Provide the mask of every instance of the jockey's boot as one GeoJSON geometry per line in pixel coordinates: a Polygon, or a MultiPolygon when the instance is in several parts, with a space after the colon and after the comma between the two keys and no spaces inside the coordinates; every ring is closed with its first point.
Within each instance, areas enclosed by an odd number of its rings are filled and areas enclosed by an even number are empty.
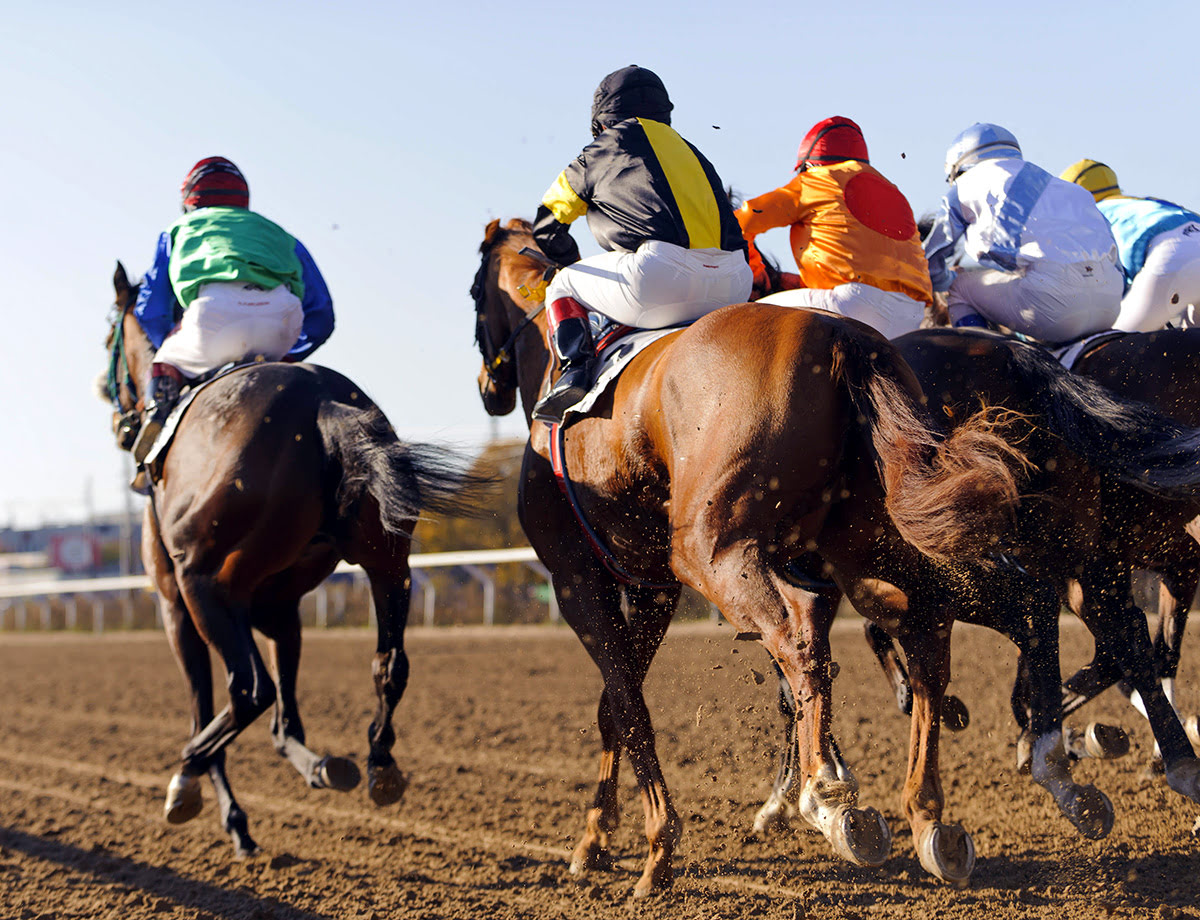
{"type": "Polygon", "coordinates": [[[550,344],[561,365],[559,376],[549,391],[536,405],[533,412],[534,418],[552,424],[561,423],[564,413],[584,397],[590,386],[595,357],[594,343],[585,308],[576,300],[568,297],[556,299],[547,310],[550,323],[550,344]]]}
{"type": "Polygon", "coordinates": [[[144,405],[144,417],[140,430],[132,448],[133,459],[139,464],[143,463],[161,432],[166,421],[180,396],[181,380],[173,374],[164,373],[151,376],[150,400],[144,405]]]}

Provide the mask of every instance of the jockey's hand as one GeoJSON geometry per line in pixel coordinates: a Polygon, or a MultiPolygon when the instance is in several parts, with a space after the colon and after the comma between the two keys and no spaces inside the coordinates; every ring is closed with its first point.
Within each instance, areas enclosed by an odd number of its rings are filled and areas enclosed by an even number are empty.
{"type": "Polygon", "coordinates": [[[788,272],[780,272],[779,278],[780,290],[790,290],[802,288],[804,285],[799,274],[788,272]]]}

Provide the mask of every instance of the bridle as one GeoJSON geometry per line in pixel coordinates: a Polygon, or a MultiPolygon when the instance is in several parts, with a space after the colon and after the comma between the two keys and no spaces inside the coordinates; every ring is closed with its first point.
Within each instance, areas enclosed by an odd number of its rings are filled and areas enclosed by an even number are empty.
{"type": "Polygon", "coordinates": [[[136,407],[136,389],[129,364],[125,344],[124,328],[125,310],[120,307],[114,307],[114,318],[112,327],[109,359],[106,380],[106,391],[118,420],[117,428],[119,445],[124,449],[130,449],[140,422],[140,414],[136,407]],[[121,392],[122,386],[130,396],[133,405],[127,410],[121,403],[121,392]]]}
{"type": "MultiPolygon", "coordinates": [[[[486,319],[487,298],[486,293],[486,279],[490,261],[491,249],[484,256],[471,288],[471,295],[475,303],[476,313],[475,339],[482,357],[484,371],[492,385],[501,389],[515,389],[517,384],[513,362],[515,344],[520,336],[546,307],[544,298],[534,310],[525,314],[499,349],[495,348],[486,319]]],[[[518,254],[538,259],[547,266],[542,275],[542,287],[549,282],[559,267],[539,251],[524,246],[518,254]]],[[[533,293],[522,287],[521,294],[533,293]]]]}

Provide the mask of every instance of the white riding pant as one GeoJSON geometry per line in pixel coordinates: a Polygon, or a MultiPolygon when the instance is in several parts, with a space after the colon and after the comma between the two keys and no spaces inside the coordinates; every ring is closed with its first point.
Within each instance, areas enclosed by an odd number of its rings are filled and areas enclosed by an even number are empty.
{"type": "Polygon", "coordinates": [[[303,321],[303,310],[300,300],[283,284],[269,291],[252,284],[220,282],[207,284],[201,287],[196,298],[185,311],[178,329],[166,338],[154,358],[155,363],[169,363],[191,378],[230,362],[261,356],[264,360],[280,360],[300,337],[303,321]]]}
{"type": "Polygon", "coordinates": [[[781,291],[762,298],[757,302],[800,308],[820,308],[865,323],[890,339],[918,329],[924,317],[925,305],[901,293],[881,290],[861,282],[852,282],[829,289],[804,288],[781,291]]]}
{"type": "Polygon", "coordinates": [[[1190,325],[1200,319],[1200,224],[1190,223],[1157,235],[1150,240],[1143,266],[1134,278],[1121,302],[1120,314],[1114,327],[1125,331],[1150,332],[1160,328],[1185,313],[1190,325]]]}
{"type": "Polygon", "coordinates": [[[641,328],[662,328],[692,321],[727,304],[745,302],[751,293],[753,277],[743,253],[713,249],[689,249],[659,241],[646,241],[635,252],[615,251],[586,258],[557,272],[547,291],[547,302],[570,296],[590,310],[602,314],[619,323],[641,328]]]}
{"type": "Polygon", "coordinates": [[[1114,261],[1102,260],[1066,264],[1043,260],[1013,272],[990,269],[959,269],[948,291],[948,305],[952,319],[962,314],[965,305],[993,322],[1049,343],[1068,341],[1112,328],[1118,316],[1125,278],[1114,261]]]}

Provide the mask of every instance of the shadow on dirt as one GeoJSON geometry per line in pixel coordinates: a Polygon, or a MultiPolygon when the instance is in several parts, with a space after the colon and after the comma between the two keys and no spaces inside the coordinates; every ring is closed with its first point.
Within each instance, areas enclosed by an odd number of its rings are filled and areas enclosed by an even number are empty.
{"type": "Polygon", "coordinates": [[[169,869],[150,865],[111,853],[102,847],[85,850],[5,827],[0,827],[0,848],[38,860],[53,862],[77,872],[89,874],[101,882],[115,882],[129,889],[170,902],[161,909],[170,910],[172,906],[224,916],[269,917],[279,920],[335,920],[331,916],[303,910],[273,898],[259,898],[224,887],[188,878],[169,869]]]}

